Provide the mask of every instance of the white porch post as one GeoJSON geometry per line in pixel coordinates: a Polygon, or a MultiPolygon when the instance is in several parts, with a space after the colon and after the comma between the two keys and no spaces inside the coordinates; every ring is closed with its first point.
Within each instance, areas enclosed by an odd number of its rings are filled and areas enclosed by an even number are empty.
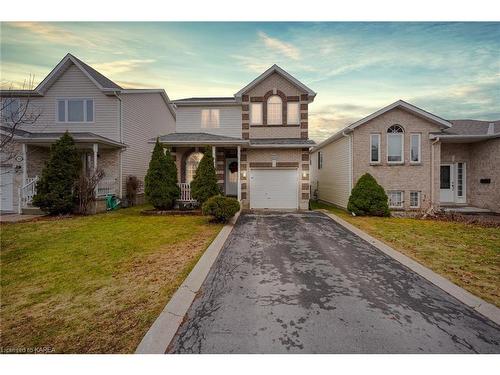
{"type": "MultiPolygon", "coordinates": [[[[95,175],[95,173],[97,169],[97,165],[98,149],[98,144],[93,144],[93,171],[95,175]]],[[[96,185],[95,189],[95,193],[97,197],[98,191],[98,185],[96,185]]]]}
{"type": "Polygon", "coordinates": [[[214,163],[214,167],[216,170],[216,146],[212,146],[212,154],[214,163]]]}
{"type": "Polygon", "coordinates": [[[27,182],[27,146],[24,142],[22,145],[22,159],[23,157],[22,166],[22,170],[23,170],[22,174],[23,180],[22,185],[24,186],[27,182]]]}
{"type": "Polygon", "coordinates": [[[237,180],[237,198],[240,203],[241,201],[241,187],[240,174],[241,176],[240,163],[241,147],[239,144],[237,147],[237,171],[238,175],[237,180]]]}

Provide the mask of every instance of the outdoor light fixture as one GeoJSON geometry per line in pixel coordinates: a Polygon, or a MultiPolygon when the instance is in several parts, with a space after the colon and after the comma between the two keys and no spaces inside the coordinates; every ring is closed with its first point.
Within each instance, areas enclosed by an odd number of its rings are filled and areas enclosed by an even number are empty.
{"type": "Polygon", "coordinates": [[[303,170],[302,175],[303,178],[307,178],[308,174],[308,172],[304,171],[303,170]]]}
{"type": "Polygon", "coordinates": [[[242,173],[242,177],[245,178],[246,178],[246,170],[243,170],[242,173]]]}

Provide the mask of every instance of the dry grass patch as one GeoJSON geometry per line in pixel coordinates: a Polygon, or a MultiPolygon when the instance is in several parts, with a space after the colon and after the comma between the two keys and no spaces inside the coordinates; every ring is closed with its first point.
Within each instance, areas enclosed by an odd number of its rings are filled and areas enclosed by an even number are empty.
{"type": "Polygon", "coordinates": [[[345,211],[320,203],[313,203],[313,209],[325,209],[333,213],[429,268],[447,278],[456,284],[491,303],[500,306],[500,228],[482,226],[460,222],[404,218],[354,217],[345,211]]]}
{"type": "Polygon", "coordinates": [[[139,213],[145,207],[137,207],[106,214],[58,220],[51,219],[34,222],[2,225],[1,250],[1,317],[2,321],[1,342],[2,349],[49,346],[57,352],[70,353],[132,353],[143,336],[173,294],[223,226],[208,223],[208,218],[200,216],[144,216],[139,213]]]}

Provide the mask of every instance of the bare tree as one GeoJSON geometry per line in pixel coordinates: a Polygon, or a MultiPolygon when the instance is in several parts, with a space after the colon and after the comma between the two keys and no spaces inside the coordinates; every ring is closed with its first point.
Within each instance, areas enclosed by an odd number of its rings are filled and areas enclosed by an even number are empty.
{"type": "Polygon", "coordinates": [[[3,163],[10,160],[16,156],[17,151],[14,146],[15,142],[15,136],[23,127],[35,124],[39,118],[41,114],[40,110],[34,106],[32,102],[33,76],[30,75],[29,79],[24,82],[21,90],[13,90],[11,85],[9,89],[2,92],[0,107],[0,124],[1,128],[0,145],[0,162],[3,163]],[[18,94],[22,91],[22,95],[18,94]]]}
{"type": "Polygon", "coordinates": [[[79,178],[76,188],[79,205],[79,212],[84,215],[88,214],[92,204],[97,200],[96,193],[97,187],[99,183],[104,176],[104,171],[98,168],[95,171],[87,173],[82,173],[79,178]]]}

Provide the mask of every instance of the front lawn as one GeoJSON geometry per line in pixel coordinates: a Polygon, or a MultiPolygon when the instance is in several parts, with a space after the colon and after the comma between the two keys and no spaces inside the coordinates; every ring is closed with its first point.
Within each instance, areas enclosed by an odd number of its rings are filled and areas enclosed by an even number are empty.
{"type": "Polygon", "coordinates": [[[1,225],[1,347],[5,350],[15,348],[53,347],[55,352],[85,353],[94,352],[104,353],[133,352],[143,336],[173,294],[222,227],[208,222],[209,218],[200,216],[141,216],[140,211],[145,207],[135,207],[110,213],[65,219],[45,219],[34,222],[1,225]]]}
{"type": "Polygon", "coordinates": [[[322,203],[312,202],[312,209],[326,209],[359,228],[452,281],[472,293],[500,307],[500,229],[483,227],[464,223],[406,218],[354,217],[345,211],[322,203]]]}

